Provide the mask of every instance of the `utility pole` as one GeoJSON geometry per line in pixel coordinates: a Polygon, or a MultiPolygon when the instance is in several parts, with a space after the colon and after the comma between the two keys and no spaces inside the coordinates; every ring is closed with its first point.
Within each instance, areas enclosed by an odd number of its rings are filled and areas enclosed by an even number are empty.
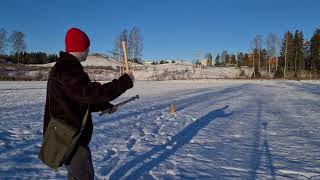
{"type": "MultiPolygon", "coordinates": [[[[315,68],[314,66],[315,72],[315,80],[317,77],[317,68],[320,68],[317,66],[319,66],[317,62],[313,63],[315,64],[315,68]]],[[[318,62],[320,62],[320,49],[318,49],[318,62]]],[[[319,46],[318,45],[318,47],[319,47],[319,46]]]]}
{"type": "Polygon", "coordinates": [[[254,53],[255,49],[253,52],[253,75],[255,79],[255,61],[254,63],[255,59],[255,51],[254,53]]]}
{"type": "Polygon", "coordinates": [[[268,68],[268,74],[270,78],[271,74],[271,57],[272,56],[268,57],[269,61],[268,68]]]}
{"type": "Polygon", "coordinates": [[[297,49],[295,47],[295,74],[297,74],[297,49]]]}
{"type": "Polygon", "coordinates": [[[195,69],[197,66],[197,64],[198,60],[201,64],[200,60],[201,58],[201,52],[199,51],[195,51],[193,55],[194,55],[193,70],[194,74],[195,73],[195,69]]]}
{"type": "Polygon", "coordinates": [[[259,46],[259,63],[258,68],[259,66],[258,70],[260,73],[261,63],[261,50],[259,46]]]}

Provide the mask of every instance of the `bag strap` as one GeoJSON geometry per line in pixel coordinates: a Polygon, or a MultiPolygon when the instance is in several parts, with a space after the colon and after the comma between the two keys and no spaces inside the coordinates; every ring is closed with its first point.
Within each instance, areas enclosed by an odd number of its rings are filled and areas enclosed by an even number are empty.
{"type": "Polygon", "coordinates": [[[52,82],[52,81],[55,79],[51,77],[53,72],[55,68],[55,65],[49,73],[48,78],[47,88],[47,92],[49,103],[48,101],[49,116],[49,120],[52,116],[51,109],[50,103],[51,105],[51,100],[50,96],[51,98],[51,93],[49,89],[50,89],[52,82]]]}
{"type": "Polygon", "coordinates": [[[51,111],[51,105],[50,107],[51,102],[51,98],[49,97],[51,97],[50,90],[49,91],[50,87],[51,82],[50,85],[48,81],[47,85],[47,89],[48,99],[49,100],[48,103],[49,116],[49,120],[52,116],[51,111]]]}
{"type": "Polygon", "coordinates": [[[89,104],[86,112],[83,118],[82,123],[80,130],[80,134],[83,132],[87,119],[89,111],[89,104]]]}

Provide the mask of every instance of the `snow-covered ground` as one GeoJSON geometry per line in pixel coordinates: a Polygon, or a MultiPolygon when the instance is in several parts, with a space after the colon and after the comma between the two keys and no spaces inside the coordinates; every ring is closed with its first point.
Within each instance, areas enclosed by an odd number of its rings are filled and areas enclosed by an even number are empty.
{"type": "MultiPolygon", "coordinates": [[[[137,101],[133,102],[112,115],[101,116],[93,113],[94,125],[94,134],[90,147],[91,147],[96,179],[249,179],[320,179],[320,82],[310,81],[242,81],[220,80],[201,80],[197,81],[136,81],[135,87],[119,98],[116,102],[126,99],[137,94],[142,98],[137,101]],[[178,112],[169,114],[169,105],[175,100],[178,112]]],[[[40,163],[37,157],[42,138],[42,123],[46,86],[46,82],[0,82],[0,179],[64,179],[66,174],[65,167],[56,173],[40,163]]]]}

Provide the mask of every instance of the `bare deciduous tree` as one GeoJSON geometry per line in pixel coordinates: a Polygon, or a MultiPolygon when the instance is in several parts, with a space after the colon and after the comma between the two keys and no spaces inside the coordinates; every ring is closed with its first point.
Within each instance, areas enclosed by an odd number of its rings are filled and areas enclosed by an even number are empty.
{"type": "Polygon", "coordinates": [[[128,37],[128,56],[131,61],[137,61],[141,58],[143,47],[143,40],[140,29],[136,26],[134,26],[131,30],[128,37]]]}
{"type": "Polygon", "coordinates": [[[268,56],[269,56],[268,69],[269,77],[271,73],[271,58],[275,57],[278,53],[280,46],[280,41],[278,37],[275,33],[269,33],[267,37],[266,43],[268,56]]]}
{"type": "Polygon", "coordinates": [[[120,75],[122,75],[124,71],[124,61],[122,45],[122,40],[125,40],[126,42],[127,36],[127,30],[125,29],[120,33],[121,34],[117,36],[114,43],[114,47],[113,52],[116,52],[117,54],[116,56],[115,54],[115,59],[117,59],[119,61],[120,75]]]}
{"type": "Polygon", "coordinates": [[[13,31],[9,39],[12,45],[12,47],[14,51],[14,52],[18,54],[18,65],[20,62],[20,54],[25,51],[26,47],[26,45],[24,39],[25,36],[23,32],[17,31],[13,31]]]}
{"type": "Polygon", "coordinates": [[[205,54],[205,58],[208,62],[207,63],[208,66],[212,66],[212,58],[213,60],[212,54],[208,52],[208,53],[205,54]]]}
{"type": "Polygon", "coordinates": [[[253,72],[253,76],[255,79],[255,44],[253,40],[251,43],[250,41],[250,45],[252,50],[252,64],[253,72]]]}
{"type": "Polygon", "coordinates": [[[221,57],[221,64],[224,65],[227,63],[228,59],[228,53],[225,49],[223,52],[222,50],[221,57]]]}
{"type": "Polygon", "coordinates": [[[7,43],[7,33],[5,29],[1,28],[0,31],[0,54],[2,54],[6,51],[5,50],[7,43]]]}
{"type": "Polygon", "coordinates": [[[262,41],[262,36],[260,35],[256,35],[253,41],[254,45],[254,47],[258,52],[259,57],[258,66],[258,71],[260,71],[261,63],[261,52],[263,40],[262,41]]]}

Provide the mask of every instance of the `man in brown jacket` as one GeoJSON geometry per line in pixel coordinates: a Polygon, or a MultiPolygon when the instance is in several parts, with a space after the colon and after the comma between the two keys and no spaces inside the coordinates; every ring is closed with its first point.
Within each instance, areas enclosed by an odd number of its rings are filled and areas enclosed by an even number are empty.
{"type": "MultiPolygon", "coordinates": [[[[131,71],[127,71],[123,76],[108,83],[102,84],[95,82],[91,82],[88,75],[84,71],[80,62],[85,60],[89,51],[90,42],[88,37],[82,30],[75,28],[71,28],[67,33],[65,38],[66,52],[60,52],[60,56],[58,60],[51,70],[48,78],[46,104],[45,108],[43,134],[45,134],[51,116],[58,118],[63,119],[76,128],[80,128],[82,120],[88,108],[89,108],[89,112],[96,112],[108,109],[112,109],[113,105],[108,102],[111,101],[118,97],[127,90],[133,87],[133,75],[131,71]]],[[[89,113],[87,119],[85,127],[82,134],[79,139],[77,148],[70,159],[66,164],[68,172],[68,179],[94,179],[94,172],[91,157],[91,153],[88,145],[91,139],[93,128],[91,113],[89,113]]]]}

